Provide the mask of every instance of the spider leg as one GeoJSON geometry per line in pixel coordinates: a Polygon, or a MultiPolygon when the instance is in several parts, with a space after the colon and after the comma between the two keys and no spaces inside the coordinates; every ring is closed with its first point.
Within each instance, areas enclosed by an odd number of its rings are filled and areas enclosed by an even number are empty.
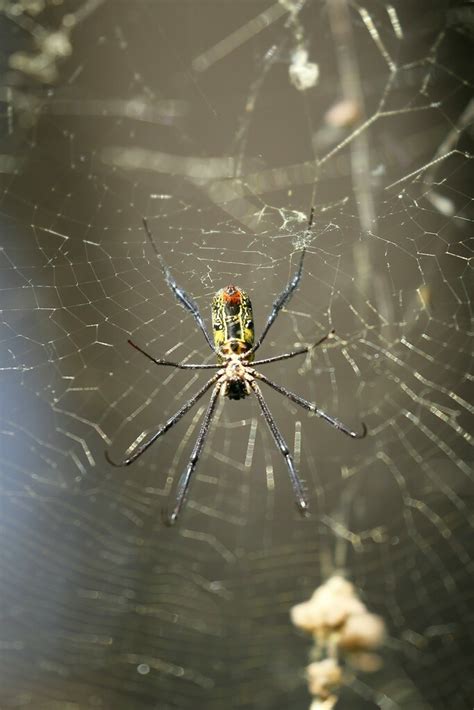
{"type": "Polygon", "coordinates": [[[299,511],[304,514],[308,511],[308,503],[302,485],[295,468],[294,462],[287,445],[280,432],[257,383],[252,378],[250,385],[258,400],[263,414],[269,428],[278,447],[285,459],[294,493],[299,511]]]}
{"type": "Polygon", "coordinates": [[[209,336],[197,304],[192,297],[187,294],[176,282],[162,256],[159,252],[154,241],[150,230],[146,218],[143,218],[143,223],[146,234],[159,261],[165,277],[166,282],[180,304],[191,313],[202,332],[210,348],[215,352],[215,347],[209,336]]]}
{"type": "Polygon", "coordinates": [[[136,448],[131,455],[118,462],[113,461],[106,450],[105,455],[108,462],[115,467],[128,466],[138,459],[153,443],[179,421],[199,400],[206,392],[217,380],[222,374],[217,373],[192,397],[145,442],[136,448]]]}
{"type": "Polygon", "coordinates": [[[289,399],[303,408],[314,413],[319,417],[323,419],[337,429],[352,438],[359,439],[366,437],[367,432],[367,426],[362,422],[362,432],[360,433],[353,431],[336,418],[329,415],[318,407],[315,403],[311,403],[282,386],[272,381],[261,373],[252,371],[253,376],[261,380],[281,394],[285,395],[289,399]]]}
{"type": "Polygon", "coordinates": [[[138,351],[144,355],[154,363],[158,365],[170,366],[181,369],[217,369],[222,368],[222,364],[217,364],[215,363],[209,364],[177,363],[177,362],[154,358],[151,354],[148,353],[130,339],[129,338],[128,343],[138,351]]]}
{"type": "Polygon", "coordinates": [[[304,248],[301,253],[299,264],[295,273],[287,285],[285,289],[281,292],[272,305],[271,311],[268,317],[262,332],[257,341],[249,351],[247,351],[246,356],[256,351],[260,347],[277,316],[288,301],[298,285],[301,277],[305,252],[304,248]]]}
{"type": "Polygon", "coordinates": [[[336,331],[332,330],[331,331],[315,343],[307,347],[296,350],[288,353],[259,360],[252,362],[252,366],[256,365],[265,364],[282,360],[292,358],[298,355],[307,353],[321,344],[329,338],[336,331]]]}
{"type": "MultiPolygon", "coordinates": [[[[301,252],[299,263],[296,272],[290,280],[285,288],[273,302],[270,314],[268,317],[262,332],[256,343],[247,351],[246,355],[253,353],[260,347],[278,314],[285,305],[290,299],[293,293],[298,286],[301,277],[304,258],[307,249],[304,247],[301,252]]],[[[314,214],[314,208],[311,208],[310,216],[308,222],[307,231],[311,230],[314,214]]]]}
{"type": "Polygon", "coordinates": [[[182,508],[193,472],[199,460],[202,450],[216,406],[218,396],[221,390],[221,384],[217,382],[213,392],[197,438],[189,460],[188,464],[179,481],[177,489],[175,505],[171,513],[167,515],[166,524],[170,526],[176,522],[182,508]]]}

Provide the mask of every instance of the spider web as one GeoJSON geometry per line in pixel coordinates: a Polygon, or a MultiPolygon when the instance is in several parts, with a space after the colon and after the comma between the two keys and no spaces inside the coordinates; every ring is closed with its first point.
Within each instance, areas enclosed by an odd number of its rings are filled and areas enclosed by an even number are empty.
{"type": "Polygon", "coordinates": [[[334,572],[345,574],[358,586],[368,607],[385,619],[389,635],[380,672],[356,676],[342,692],[337,708],[471,708],[470,588],[471,478],[468,389],[470,353],[469,235],[472,231],[472,29],[472,6],[463,3],[303,2],[48,2],[3,2],[4,61],[1,217],[2,547],[2,708],[281,708],[310,706],[303,673],[310,644],[292,628],[287,612],[334,572]],[[205,399],[130,469],[112,469],[103,458],[107,448],[118,458],[145,433],[158,428],[205,380],[206,374],[155,367],[127,345],[129,336],[158,357],[194,362],[213,361],[202,335],[171,294],[140,224],[146,215],[159,249],[178,283],[195,298],[208,324],[211,295],[226,283],[236,283],[251,294],[258,335],[273,301],[293,273],[302,245],[307,247],[302,283],[266,338],[261,356],[275,355],[314,342],[334,327],[337,336],[306,357],[265,366],[265,373],[358,430],[362,420],[370,430],[364,441],[351,441],[270,390],[263,393],[292,451],[309,495],[311,518],[298,517],[285,466],[253,399],[223,403],[208,438],[179,525],[163,528],[160,510],[173,501],[176,481],[185,467],[206,406],[205,399]],[[316,209],[313,229],[305,232],[310,205],[316,209]]]}

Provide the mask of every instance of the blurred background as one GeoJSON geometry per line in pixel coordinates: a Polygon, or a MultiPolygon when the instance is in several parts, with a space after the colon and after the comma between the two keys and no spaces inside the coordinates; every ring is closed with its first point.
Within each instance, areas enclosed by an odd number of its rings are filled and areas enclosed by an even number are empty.
{"type": "Polygon", "coordinates": [[[337,710],[471,708],[473,695],[469,616],[472,622],[472,511],[468,378],[471,353],[467,338],[471,317],[468,238],[472,236],[473,5],[462,2],[345,1],[152,0],[10,0],[0,3],[2,86],[0,170],[1,594],[1,708],[271,709],[308,708],[311,702],[304,676],[312,642],[291,624],[288,611],[336,572],[354,583],[366,607],[383,618],[387,628],[382,667],[374,673],[353,672],[339,695],[337,710]],[[208,324],[213,293],[232,282],[250,293],[258,334],[274,299],[294,272],[302,245],[308,245],[300,287],[270,332],[260,352],[263,358],[313,343],[334,327],[337,336],[308,356],[264,366],[265,375],[299,393],[356,430],[365,421],[369,436],[354,442],[266,387],[264,395],[292,451],[308,492],[312,516],[302,519],[296,510],[287,470],[253,398],[221,404],[178,525],[164,528],[161,509],[173,504],[177,479],[186,466],[207,402],[205,398],[129,469],[113,469],[103,457],[106,449],[118,460],[144,433],[152,433],[203,384],[208,373],[159,369],[126,344],[129,336],[155,356],[200,363],[213,358],[191,316],[175,301],[141,226],[146,215],[159,249],[179,284],[192,294],[208,324]],[[305,230],[311,206],[315,209],[311,233],[305,230]]]}

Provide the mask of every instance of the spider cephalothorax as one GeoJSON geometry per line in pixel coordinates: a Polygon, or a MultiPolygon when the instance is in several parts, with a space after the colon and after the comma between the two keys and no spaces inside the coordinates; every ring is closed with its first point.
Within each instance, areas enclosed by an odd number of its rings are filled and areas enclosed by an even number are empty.
{"type": "Polygon", "coordinates": [[[221,391],[223,395],[231,399],[241,399],[251,394],[251,387],[252,375],[250,370],[246,361],[243,361],[237,356],[233,354],[228,356],[221,377],[219,381],[223,387],[221,391]]]}
{"type": "MultiPolygon", "coordinates": [[[[299,478],[289,449],[266,403],[257,381],[262,381],[306,410],[312,412],[351,438],[363,438],[367,431],[364,424],[361,433],[356,432],[322,410],[314,403],[310,402],[271,380],[254,368],[255,366],[288,359],[308,352],[326,340],[333,331],[312,345],[279,355],[254,361],[254,354],[260,346],[274,321],[297,287],[301,277],[305,249],[302,250],[297,270],[285,288],[275,300],[261,334],[255,343],[252,307],[248,294],[234,286],[228,286],[218,291],[213,298],[212,311],[213,342],[210,337],[196,303],[176,282],[156,247],[145,219],[145,231],[161,264],[167,284],[183,307],[191,313],[217,359],[218,364],[203,364],[181,363],[155,358],[130,340],[130,344],[154,363],[181,369],[217,369],[216,373],[169,419],[145,441],[134,447],[130,455],[119,462],[113,462],[107,452],[106,457],[111,464],[123,467],[134,462],[161,436],[179,421],[201,398],[212,386],[212,394],[187,466],[179,481],[174,508],[167,518],[168,524],[173,524],[177,519],[184,502],[192,474],[198,462],[216,406],[219,394],[235,400],[241,399],[253,393],[257,399],[263,415],[275,441],[286,462],[297,505],[301,513],[306,513],[308,506],[306,495],[299,478]]],[[[311,211],[308,229],[312,226],[313,211],[311,211]]]]}

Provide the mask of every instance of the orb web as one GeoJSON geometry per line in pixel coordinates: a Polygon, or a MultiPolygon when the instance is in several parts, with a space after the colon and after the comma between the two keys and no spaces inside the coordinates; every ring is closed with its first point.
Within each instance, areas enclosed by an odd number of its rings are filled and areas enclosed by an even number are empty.
{"type": "Polygon", "coordinates": [[[400,3],[240,3],[92,2],[81,3],[14,3],[0,10],[10,39],[2,98],[1,213],[2,555],[5,614],[2,647],[2,707],[194,708],[283,708],[310,704],[302,675],[308,647],[289,624],[288,610],[333,573],[344,574],[361,589],[370,608],[384,618],[389,633],[382,671],[355,678],[340,697],[341,708],[470,708],[468,639],[472,473],[469,384],[470,346],[469,238],[472,228],[472,84],[470,19],[461,6],[438,3],[407,9],[400,3]],[[302,246],[307,249],[301,285],[261,346],[262,358],[312,343],[334,328],[337,335],[308,356],[267,366],[265,373],[355,428],[364,420],[370,433],[363,442],[350,441],[270,390],[264,395],[292,451],[310,497],[311,517],[299,518],[285,467],[253,399],[221,403],[177,528],[163,528],[161,510],[173,502],[176,482],[187,462],[207,404],[205,399],[130,469],[109,468],[103,450],[119,455],[165,421],[202,385],[207,374],[156,368],[126,343],[130,337],[154,355],[184,362],[212,362],[212,354],[190,315],[175,301],[141,226],[144,215],[175,281],[195,299],[208,325],[212,295],[229,282],[244,288],[252,298],[257,335],[274,299],[294,272],[302,246]],[[315,209],[312,230],[305,229],[311,207],[315,209]]]}

